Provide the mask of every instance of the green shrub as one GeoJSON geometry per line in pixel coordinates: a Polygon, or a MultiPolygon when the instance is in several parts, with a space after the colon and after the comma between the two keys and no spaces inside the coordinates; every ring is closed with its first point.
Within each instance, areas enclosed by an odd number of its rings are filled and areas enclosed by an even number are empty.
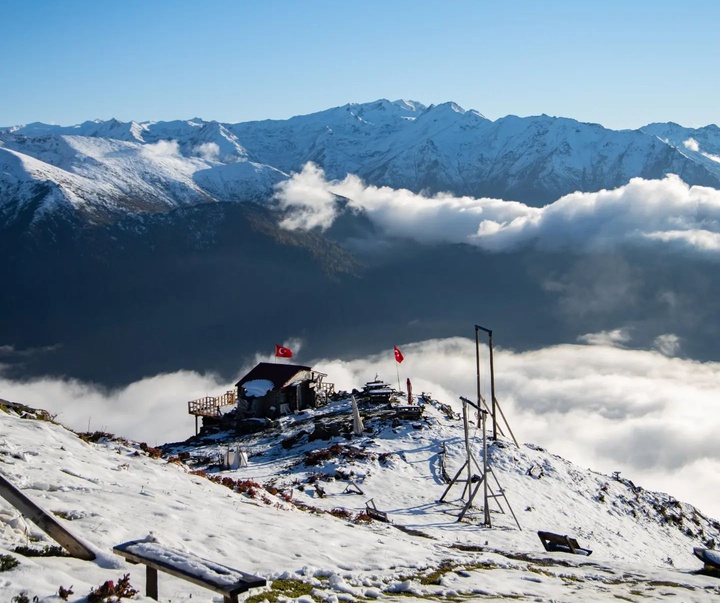
{"type": "Polygon", "coordinates": [[[46,545],[42,548],[38,549],[26,546],[17,546],[13,551],[27,557],[68,557],[69,555],[62,547],[55,545],[46,545]]]}
{"type": "Polygon", "coordinates": [[[0,571],[7,571],[12,569],[16,567],[19,563],[17,559],[10,555],[1,554],[0,557],[0,571]]]}
{"type": "Polygon", "coordinates": [[[290,579],[273,580],[270,587],[270,591],[265,591],[249,597],[245,600],[245,603],[259,603],[266,600],[270,603],[276,603],[281,599],[296,599],[302,596],[310,595],[314,587],[310,584],[298,580],[290,579]]]}

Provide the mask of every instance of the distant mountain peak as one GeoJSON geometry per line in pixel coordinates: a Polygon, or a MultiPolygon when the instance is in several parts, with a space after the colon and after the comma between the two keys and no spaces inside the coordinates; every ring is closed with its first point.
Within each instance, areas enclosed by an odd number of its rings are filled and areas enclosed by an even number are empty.
{"type": "Polygon", "coordinates": [[[467,111],[456,103],[451,101],[447,102],[441,103],[436,105],[432,105],[427,109],[436,111],[441,110],[449,110],[458,113],[463,114],[467,111]]]}
{"type": "Polygon", "coordinates": [[[417,101],[411,100],[406,100],[400,99],[392,102],[393,104],[410,111],[416,111],[420,112],[426,110],[427,106],[417,101]]]}

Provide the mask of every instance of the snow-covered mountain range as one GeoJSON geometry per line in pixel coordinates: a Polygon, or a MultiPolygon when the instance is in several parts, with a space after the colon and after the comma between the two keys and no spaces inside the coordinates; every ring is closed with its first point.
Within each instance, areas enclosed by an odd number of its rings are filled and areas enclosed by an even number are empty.
{"type": "MultiPolygon", "coordinates": [[[[650,491],[619,476],[610,476],[583,469],[530,443],[517,447],[502,438],[487,447],[491,493],[503,490],[506,499],[488,499],[492,528],[483,525],[483,498],[480,494],[461,522],[457,519],[468,498],[460,482],[449,488],[443,473],[454,474],[467,461],[462,421],[456,403],[425,398],[422,419],[397,420],[391,407],[360,405],[366,430],[353,435],[350,401],[344,397],[325,407],[282,418],[276,426],[247,436],[226,430],[155,449],[103,431],[78,434],[48,420],[50,415],[0,401],[0,473],[65,526],[96,555],[94,562],[59,556],[28,556],[51,552],[54,542],[6,501],[0,498],[0,590],[7,601],[20,596],[43,603],[59,602],[61,586],[68,601],[82,603],[89,592],[126,574],[138,594],[131,600],[152,601],[144,594],[145,570],[112,554],[112,547],[126,541],[145,538],[176,550],[179,557],[195,555],[268,579],[268,587],[248,593],[252,601],[336,602],[376,599],[414,603],[445,600],[520,601],[715,601],[720,593],[718,578],[701,573],[703,564],[693,556],[693,548],[713,548],[720,538],[720,523],[670,495],[650,491]],[[573,536],[592,556],[544,551],[537,530],[573,536]],[[249,456],[247,466],[224,466],[228,451],[239,449],[249,456]],[[390,522],[374,520],[365,512],[369,498],[390,522]],[[332,424],[342,432],[333,437],[327,430],[332,424]]],[[[159,579],[160,600],[179,603],[211,600],[209,591],[161,572],[159,579]]],[[[469,443],[474,459],[482,460],[481,432],[471,427],[469,443]]]]}
{"type": "Polygon", "coordinates": [[[181,367],[231,374],[242,360],[275,339],[302,335],[310,355],[337,355],[336,340],[353,340],[351,354],[375,352],[381,340],[408,341],[462,335],[480,317],[501,332],[505,345],[525,349],[575,340],[586,333],[629,329],[643,350],[668,332],[682,342],[682,352],[699,360],[716,359],[720,329],[709,301],[720,291],[720,278],[708,267],[720,248],[720,224],[714,191],[695,184],[720,189],[720,131],[715,125],[693,130],[674,124],[651,124],[636,131],[616,131],[564,118],[510,116],[493,121],[449,103],[429,107],[416,102],[379,100],[282,120],[227,124],[197,119],[151,123],[92,121],[69,127],[37,123],[0,129],[0,276],[6,290],[0,301],[2,366],[17,376],[60,374],[114,385],[181,367]],[[329,228],[287,229],[285,216],[308,217],[329,228]],[[495,246],[477,247],[477,241],[496,241],[495,246]],[[536,238],[551,245],[533,247],[536,238]]]}
{"type": "Polygon", "coordinates": [[[672,124],[652,124],[638,130],[614,131],[598,125],[544,115],[524,118],[509,116],[491,122],[473,109],[467,111],[452,102],[428,106],[416,102],[379,100],[371,103],[348,105],[290,119],[228,124],[198,119],[163,122],[88,121],[74,126],[56,126],[37,123],[0,129],[0,226],[21,218],[31,221],[58,207],[77,210],[91,222],[102,223],[119,216],[148,211],[156,212],[199,203],[267,200],[276,184],[313,161],[333,180],[353,173],[371,185],[521,201],[540,206],[573,191],[594,191],[622,186],[635,176],[654,180],[672,172],[688,183],[720,188],[720,131],[715,125],[695,130],[672,124]]]}

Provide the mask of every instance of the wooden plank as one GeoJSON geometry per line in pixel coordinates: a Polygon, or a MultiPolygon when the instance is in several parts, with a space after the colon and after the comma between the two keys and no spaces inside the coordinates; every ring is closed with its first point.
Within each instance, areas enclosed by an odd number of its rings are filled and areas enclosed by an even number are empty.
{"type": "Polygon", "coordinates": [[[384,512],[370,508],[367,508],[366,511],[367,515],[373,519],[384,522],[389,523],[389,520],[386,512],[384,512]]]}
{"type": "Polygon", "coordinates": [[[113,552],[123,557],[132,563],[144,564],[149,567],[188,581],[223,595],[233,597],[252,588],[261,587],[267,584],[266,580],[246,573],[184,552],[182,556],[204,563],[208,563],[212,567],[225,569],[230,573],[241,574],[242,580],[230,585],[223,585],[200,577],[192,573],[159,560],[151,559],[127,550],[131,546],[141,544],[143,541],[131,541],[113,547],[113,552]]]}
{"type": "Polygon", "coordinates": [[[344,491],[342,492],[347,493],[355,493],[363,495],[364,493],[361,488],[360,488],[356,482],[351,480],[347,485],[344,491]]]}
{"type": "Polygon", "coordinates": [[[373,499],[371,499],[366,502],[366,514],[372,518],[381,521],[385,522],[390,523],[387,513],[378,509],[375,504],[373,499]]]}
{"type": "Polygon", "coordinates": [[[146,596],[155,600],[158,601],[158,578],[157,569],[148,565],[146,567],[146,596]]]}
{"type": "Polygon", "coordinates": [[[576,539],[568,537],[567,535],[561,535],[542,531],[538,531],[537,533],[546,551],[553,552],[564,552],[589,556],[593,553],[591,550],[580,547],[576,539]]]}
{"type": "Polygon", "coordinates": [[[96,558],[95,553],[63,526],[50,514],[35,503],[0,474],[0,495],[21,512],[24,516],[34,523],[58,543],[72,556],[76,558],[91,561],[96,558]]]}

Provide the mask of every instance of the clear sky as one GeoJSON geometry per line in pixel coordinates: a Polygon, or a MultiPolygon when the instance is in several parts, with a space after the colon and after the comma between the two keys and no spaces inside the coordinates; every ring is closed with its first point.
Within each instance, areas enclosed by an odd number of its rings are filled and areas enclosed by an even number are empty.
{"type": "Polygon", "coordinates": [[[405,98],[428,104],[452,101],[494,119],[510,114],[525,116],[543,113],[599,123],[612,128],[635,128],[654,121],[674,121],[690,127],[720,122],[720,1],[716,0],[545,0],[393,0],[350,2],[339,0],[269,0],[265,2],[234,0],[3,0],[0,6],[0,127],[37,121],[68,125],[95,118],[143,121],[200,118],[228,122],[291,117],[353,102],[405,98]]]}

